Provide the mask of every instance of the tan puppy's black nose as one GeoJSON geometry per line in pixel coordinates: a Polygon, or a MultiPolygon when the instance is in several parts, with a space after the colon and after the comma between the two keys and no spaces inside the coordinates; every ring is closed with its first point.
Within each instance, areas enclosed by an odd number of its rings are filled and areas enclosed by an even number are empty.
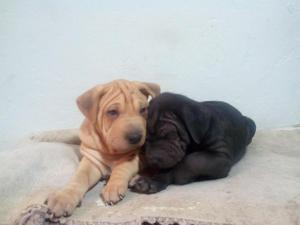
{"type": "Polygon", "coordinates": [[[137,144],[141,141],[142,137],[142,132],[138,131],[133,131],[135,132],[128,133],[126,136],[126,138],[130,144],[137,144]]]}

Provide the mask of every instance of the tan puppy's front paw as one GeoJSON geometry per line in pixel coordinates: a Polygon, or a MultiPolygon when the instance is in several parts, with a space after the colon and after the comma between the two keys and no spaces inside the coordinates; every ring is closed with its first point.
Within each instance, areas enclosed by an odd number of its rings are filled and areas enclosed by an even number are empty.
{"type": "Polygon", "coordinates": [[[120,201],[125,197],[125,193],[126,193],[128,188],[127,186],[129,185],[119,184],[110,184],[110,182],[108,182],[108,183],[104,188],[102,191],[101,195],[100,195],[105,204],[110,205],[116,204],[116,203],[120,201]]]}
{"type": "Polygon", "coordinates": [[[57,191],[49,195],[48,200],[47,198],[46,203],[51,211],[52,214],[53,212],[54,217],[69,216],[70,216],[76,207],[76,206],[80,205],[80,198],[76,192],[71,190],[64,190],[60,191],[57,191]]]}

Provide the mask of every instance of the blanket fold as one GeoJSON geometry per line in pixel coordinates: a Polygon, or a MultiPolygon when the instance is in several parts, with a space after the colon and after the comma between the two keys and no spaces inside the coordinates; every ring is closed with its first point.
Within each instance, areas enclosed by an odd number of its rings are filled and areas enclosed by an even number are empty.
{"type": "Polygon", "coordinates": [[[228,223],[214,223],[201,221],[191,220],[180,218],[153,217],[142,217],[138,219],[130,221],[116,223],[110,222],[83,221],[74,220],[62,217],[63,218],[56,218],[52,215],[46,205],[36,205],[32,205],[26,208],[14,222],[13,225],[110,225],[114,224],[119,225],[161,225],[170,225],[174,224],[187,225],[193,224],[194,225],[231,225],[228,223]]]}
{"type": "Polygon", "coordinates": [[[99,195],[104,183],[100,182],[87,193],[82,201],[81,207],[76,209],[71,217],[58,219],[52,217],[46,206],[42,204],[50,193],[62,187],[73,175],[79,163],[79,146],[67,144],[42,142],[38,143],[29,141],[13,149],[0,151],[0,225],[107,225],[118,224],[122,225],[145,224],[192,224],[211,225],[215,224],[254,225],[258,224],[279,225],[295,225],[300,223],[300,128],[295,128],[264,130],[259,130],[249,147],[244,158],[233,167],[228,177],[223,179],[198,182],[181,186],[171,185],[164,191],[151,195],[145,195],[129,192],[123,200],[114,206],[104,206],[100,199],[99,195]]]}

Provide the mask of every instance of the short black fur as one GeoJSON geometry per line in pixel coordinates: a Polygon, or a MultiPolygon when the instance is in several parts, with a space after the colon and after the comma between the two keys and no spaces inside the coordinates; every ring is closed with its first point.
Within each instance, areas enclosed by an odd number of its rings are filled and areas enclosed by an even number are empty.
{"type": "Polygon", "coordinates": [[[163,93],[151,101],[148,111],[147,136],[143,152],[141,154],[142,170],[141,174],[147,174],[140,177],[131,188],[133,191],[141,193],[154,193],[163,190],[170,184],[185,184],[196,181],[202,180],[223,178],[227,176],[232,166],[244,156],[247,145],[251,142],[256,130],[256,125],[251,119],[242,115],[239,111],[229,104],[224,102],[216,101],[197,102],[182,95],[171,93],[163,93]]]}

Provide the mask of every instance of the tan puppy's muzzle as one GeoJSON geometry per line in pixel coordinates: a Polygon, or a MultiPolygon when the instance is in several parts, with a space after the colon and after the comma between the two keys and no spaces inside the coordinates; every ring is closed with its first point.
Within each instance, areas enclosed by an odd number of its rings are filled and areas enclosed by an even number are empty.
{"type": "Polygon", "coordinates": [[[116,153],[125,153],[139,148],[144,144],[146,135],[145,123],[145,119],[143,117],[137,116],[133,116],[135,117],[130,117],[120,118],[117,122],[113,123],[106,137],[108,142],[111,143],[112,149],[114,149],[115,154],[116,153]]]}
{"type": "Polygon", "coordinates": [[[129,144],[132,145],[137,145],[138,147],[142,146],[145,140],[146,131],[145,128],[145,123],[139,118],[131,118],[128,122],[127,128],[125,132],[123,133],[125,134],[124,137],[129,144]]]}
{"type": "Polygon", "coordinates": [[[127,136],[125,137],[128,141],[128,143],[132,145],[136,145],[141,142],[142,136],[143,136],[142,134],[142,130],[138,129],[134,130],[131,132],[125,135],[127,136]]]}

